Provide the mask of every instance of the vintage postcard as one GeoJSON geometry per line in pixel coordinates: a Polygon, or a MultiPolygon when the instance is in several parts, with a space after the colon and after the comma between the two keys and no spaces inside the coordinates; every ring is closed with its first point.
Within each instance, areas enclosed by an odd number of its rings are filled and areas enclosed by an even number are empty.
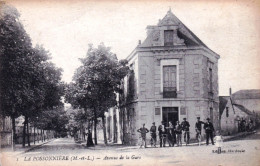
{"type": "Polygon", "coordinates": [[[192,166],[202,165],[223,166],[260,166],[260,160],[260,66],[260,2],[236,0],[218,1],[192,0],[182,1],[153,1],[83,0],[9,0],[0,2],[0,125],[1,143],[0,166],[29,166],[124,165],[169,165],[192,166]]]}

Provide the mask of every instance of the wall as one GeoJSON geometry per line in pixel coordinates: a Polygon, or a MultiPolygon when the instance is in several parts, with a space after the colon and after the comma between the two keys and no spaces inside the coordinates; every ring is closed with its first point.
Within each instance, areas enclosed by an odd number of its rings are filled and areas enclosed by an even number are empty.
{"type": "Polygon", "coordinates": [[[0,114],[0,139],[1,147],[4,146],[10,146],[12,143],[12,129],[11,118],[9,117],[2,117],[0,114]]]}

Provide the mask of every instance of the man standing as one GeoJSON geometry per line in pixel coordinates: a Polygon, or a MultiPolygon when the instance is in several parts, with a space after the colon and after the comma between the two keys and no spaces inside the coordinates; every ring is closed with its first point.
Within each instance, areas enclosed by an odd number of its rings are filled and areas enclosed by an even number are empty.
{"type": "Polygon", "coordinates": [[[166,138],[167,134],[166,128],[163,121],[162,121],[160,126],[158,127],[160,142],[160,147],[163,147],[161,146],[165,147],[166,138]]]}
{"type": "Polygon", "coordinates": [[[208,146],[209,142],[209,137],[210,137],[212,145],[214,145],[213,136],[214,129],[213,125],[210,121],[210,118],[207,118],[207,122],[204,124],[204,128],[206,133],[206,143],[208,146]]]}
{"type": "Polygon", "coordinates": [[[151,128],[150,127],[151,138],[151,142],[152,140],[151,145],[152,147],[152,144],[155,148],[156,146],[156,129],[155,122],[153,122],[151,128]]]}
{"type": "Polygon", "coordinates": [[[175,129],[176,137],[177,135],[176,142],[177,146],[182,146],[182,126],[180,124],[178,120],[176,123],[175,129]]]}
{"type": "Polygon", "coordinates": [[[197,141],[200,134],[201,136],[202,124],[206,124],[204,122],[200,121],[200,117],[197,117],[197,122],[195,124],[196,137],[197,141]]]}
{"type": "Polygon", "coordinates": [[[141,142],[140,149],[143,145],[145,149],[146,147],[146,133],[150,132],[149,131],[146,127],[145,129],[145,125],[144,123],[142,128],[141,126],[141,128],[136,131],[141,133],[141,142]]]}
{"type": "Polygon", "coordinates": [[[190,125],[188,121],[186,121],[186,118],[183,118],[183,122],[181,124],[182,128],[184,132],[184,140],[187,146],[188,143],[189,145],[190,136],[189,129],[190,125]]]}

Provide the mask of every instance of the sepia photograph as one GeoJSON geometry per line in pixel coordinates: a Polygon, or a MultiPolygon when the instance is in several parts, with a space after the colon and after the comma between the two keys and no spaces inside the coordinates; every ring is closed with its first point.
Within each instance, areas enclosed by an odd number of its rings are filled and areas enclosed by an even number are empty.
{"type": "Polygon", "coordinates": [[[0,0],[0,166],[83,166],[87,165],[130,166],[169,166],[197,166],[201,165],[218,166],[260,166],[260,160],[260,1],[256,0],[208,0],[176,0],[172,1],[162,0],[125,1],[113,0],[0,0]]]}

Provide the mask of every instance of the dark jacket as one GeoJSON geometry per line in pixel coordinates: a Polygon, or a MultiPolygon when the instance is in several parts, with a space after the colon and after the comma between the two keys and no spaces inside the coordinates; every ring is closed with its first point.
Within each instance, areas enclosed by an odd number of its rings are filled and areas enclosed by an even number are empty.
{"type": "Polygon", "coordinates": [[[183,131],[189,131],[189,129],[190,125],[188,121],[183,121],[181,124],[183,131]]]}
{"type": "Polygon", "coordinates": [[[152,133],[156,133],[156,126],[151,126],[150,131],[152,133]]]}
{"type": "Polygon", "coordinates": [[[175,126],[175,133],[178,134],[182,134],[182,126],[178,124],[175,126]]]}
{"type": "Polygon", "coordinates": [[[202,124],[206,124],[204,122],[200,121],[198,122],[196,122],[195,125],[195,129],[201,131],[202,127],[202,124]]]}
{"type": "Polygon", "coordinates": [[[161,125],[158,127],[159,135],[166,134],[167,133],[165,125],[161,125]]]}
{"type": "Polygon", "coordinates": [[[214,128],[212,123],[210,122],[206,122],[205,124],[204,122],[204,127],[206,134],[208,132],[209,133],[214,131],[214,128]]]}

